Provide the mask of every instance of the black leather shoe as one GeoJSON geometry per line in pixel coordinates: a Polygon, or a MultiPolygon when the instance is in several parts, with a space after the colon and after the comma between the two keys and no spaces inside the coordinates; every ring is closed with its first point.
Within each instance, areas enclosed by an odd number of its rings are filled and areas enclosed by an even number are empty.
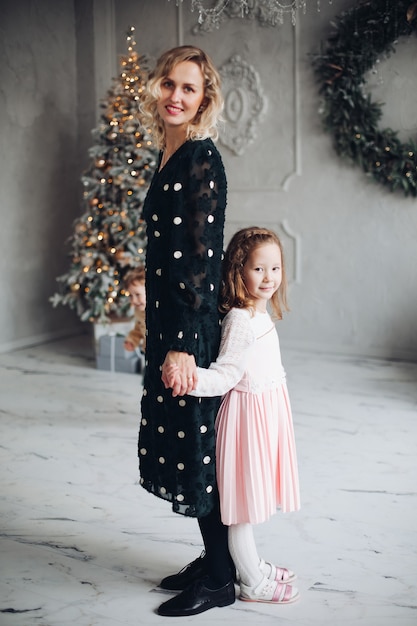
{"type": "Polygon", "coordinates": [[[196,581],[178,595],[159,606],[157,613],[162,616],[189,616],[201,613],[215,607],[223,607],[235,603],[235,588],[232,580],[223,587],[215,590],[209,589],[206,585],[208,578],[207,576],[197,581],[196,581]]]}
{"type": "Polygon", "coordinates": [[[205,562],[204,558],[205,556],[205,552],[204,550],[198,558],[184,567],[181,571],[176,574],[165,577],[161,582],[159,586],[163,589],[171,591],[183,591],[192,583],[206,575],[205,562]]]}

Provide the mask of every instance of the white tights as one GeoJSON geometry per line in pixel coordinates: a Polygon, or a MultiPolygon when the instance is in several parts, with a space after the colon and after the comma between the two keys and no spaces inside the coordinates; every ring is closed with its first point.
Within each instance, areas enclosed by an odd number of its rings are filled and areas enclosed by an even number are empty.
{"type": "Polygon", "coordinates": [[[250,587],[255,587],[260,583],[264,576],[260,568],[260,560],[255,543],[252,524],[246,523],[242,523],[229,526],[228,535],[228,540],[229,550],[237,570],[238,570],[240,577],[242,583],[250,587]]]}

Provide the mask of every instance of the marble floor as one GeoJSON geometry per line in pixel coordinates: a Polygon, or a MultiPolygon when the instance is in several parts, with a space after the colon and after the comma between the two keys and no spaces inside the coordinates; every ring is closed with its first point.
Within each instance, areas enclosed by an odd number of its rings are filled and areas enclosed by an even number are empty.
{"type": "Polygon", "coordinates": [[[171,513],[168,504],[146,493],[137,483],[136,443],[141,385],[140,375],[96,371],[88,338],[84,336],[0,355],[1,464],[0,601],[1,626],[124,626],[194,622],[201,624],[308,626],[416,626],[417,620],[417,364],[283,350],[294,414],[302,493],[302,510],[296,514],[278,515],[255,531],[261,555],[297,571],[301,601],[285,607],[237,602],[232,606],[181,619],[159,617],[153,610],[169,596],[156,587],[160,578],[179,569],[199,554],[202,548],[196,522],[171,513]]]}

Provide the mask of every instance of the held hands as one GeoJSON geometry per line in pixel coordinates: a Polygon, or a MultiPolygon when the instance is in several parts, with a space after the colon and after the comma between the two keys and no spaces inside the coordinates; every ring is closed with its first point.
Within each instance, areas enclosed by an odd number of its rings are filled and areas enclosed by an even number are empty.
{"type": "Polygon", "coordinates": [[[181,377],[179,368],[176,363],[172,363],[163,368],[163,380],[166,388],[172,388],[173,390],[172,396],[179,395],[183,395],[179,392],[174,392],[174,386],[177,390],[178,385],[181,385],[181,377]]]}
{"type": "Polygon", "coordinates": [[[162,366],[162,380],[166,389],[171,388],[173,397],[186,395],[192,391],[197,386],[197,373],[195,360],[194,356],[184,352],[169,351],[162,366]]]}

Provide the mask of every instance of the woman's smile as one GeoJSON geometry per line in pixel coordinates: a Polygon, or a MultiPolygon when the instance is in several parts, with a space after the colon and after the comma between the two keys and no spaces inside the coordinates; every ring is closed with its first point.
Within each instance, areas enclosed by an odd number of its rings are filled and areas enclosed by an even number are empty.
{"type": "Polygon", "coordinates": [[[171,115],[177,115],[183,111],[183,109],[177,106],[173,105],[167,105],[166,108],[167,112],[171,115]]]}

